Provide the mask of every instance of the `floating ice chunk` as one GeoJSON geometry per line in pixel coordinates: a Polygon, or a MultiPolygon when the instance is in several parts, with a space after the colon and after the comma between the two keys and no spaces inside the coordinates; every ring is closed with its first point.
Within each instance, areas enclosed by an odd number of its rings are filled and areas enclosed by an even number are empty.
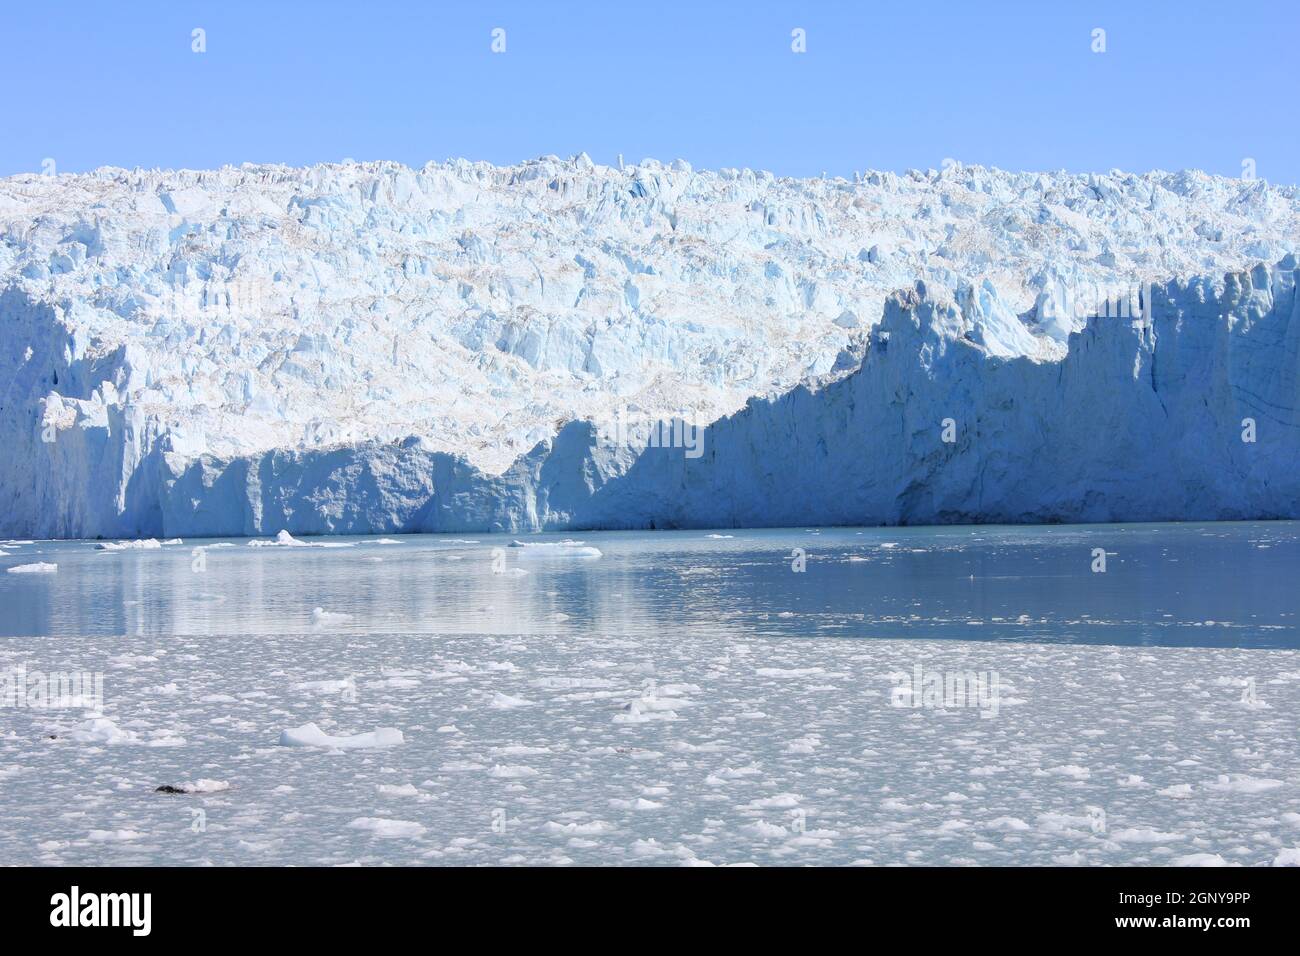
{"type": "Polygon", "coordinates": [[[497,764],[490,770],[490,776],[501,779],[520,779],[539,775],[538,771],[533,768],[522,765],[505,765],[497,764]]]}
{"type": "Polygon", "coordinates": [[[313,626],[322,626],[334,624],[340,624],[351,619],[352,615],[345,613],[327,611],[321,607],[315,607],[312,612],[313,626]]]}
{"type": "Polygon", "coordinates": [[[1002,816],[991,821],[985,826],[989,829],[1012,832],[1021,831],[1027,831],[1031,829],[1030,825],[1021,818],[1010,816],[1002,816]]]}
{"type": "Polygon", "coordinates": [[[549,821],[541,827],[547,833],[572,836],[592,836],[604,834],[614,830],[614,826],[604,821],[594,820],[589,822],[581,823],[572,822],[563,824],[553,821],[549,821]]]}
{"type": "Polygon", "coordinates": [[[91,717],[66,734],[67,739],[80,743],[113,745],[138,743],[140,739],[136,733],[118,727],[111,719],[104,717],[91,717]]]}
{"type": "Polygon", "coordinates": [[[1111,834],[1111,839],[1120,843],[1164,843],[1185,839],[1183,835],[1176,833],[1159,831],[1153,828],[1144,827],[1140,828],[1128,828],[1117,830],[1111,834]]]}
{"type": "Polygon", "coordinates": [[[799,807],[802,798],[798,795],[791,793],[782,793],[771,797],[755,799],[746,806],[755,809],[789,809],[799,807]]]}
{"type": "Polygon", "coordinates": [[[744,832],[763,839],[783,838],[789,836],[789,832],[782,826],[769,823],[763,819],[742,828],[744,832]]]}
{"type": "Polygon", "coordinates": [[[337,680],[325,680],[301,682],[294,685],[295,689],[327,694],[334,693],[341,693],[349,689],[355,689],[355,680],[352,676],[337,680]]]}
{"type": "Polygon", "coordinates": [[[631,855],[635,857],[648,858],[662,856],[668,853],[655,839],[651,838],[645,840],[637,839],[630,848],[631,855]]]}
{"type": "Polygon", "coordinates": [[[582,541],[566,540],[559,542],[539,542],[533,543],[514,540],[510,547],[521,549],[520,559],[565,558],[596,559],[602,557],[602,552],[595,547],[585,546],[582,541]]]}
{"type": "Polygon", "coordinates": [[[1221,855],[1203,852],[1185,855],[1175,858],[1171,864],[1177,867],[1225,867],[1233,865],[1227,862],[1221,855]]]}
{"type": "Polygon", "coordinates": [[[375,836],[381,838],[392,838],[407,839],[419,837],[426,832],[426,828],[418,822],[397,820],[384,818],[362,817],[353,820],[347,825],[351,828],[369,831],[375,836]]]}
{"type": "Polygon", "coordinates": [[[1225,774],[1217,776],[1217,781],[1205,784],[1207,789],[1223,792],[1229,792],[1247,794],[1256,794],[1275,789],[1284,785],[1283,781],[1269,778],[1258,778],[1243,774],[1225,774]]]}
{"type": "Polygon", "coordinates": [[[133,540],[113,542],[101,542],[96,545],[96,550],[112,551],[161,549],[164,544],[156,539],[149,539],[133,540]]]}
{"type": "Polygon", "coordinates": [[[811,676],[843,676],[841,675],[829,675],[824,668],[818,667],[792,668],[760,667],[755,670],[756,676],[765,677],[791,678],[811,676]]]}
{"type": "Polygon", "coordinates": [[[1300,847],[1282,849],[1275,857],[1271,865],[1277,867],[1300,867],[1300,847]]]}
{"type": "Polygon", "coordinates": [[[532,702],[526,700],[520,697],[516,697],[497,692],[496,691],[490,705],[494,709],[512,709],[521,707],[532,706],[532,702]]]}
{"type": "Polygon", "coordinates": [[[187,794],[200,794],[221,792],[230,789],[230,782],[211,779],[201,778],[195,781],[180,784],[175,788],[187,794]]]}
{"type": "Polygon", "coordinates": [[[308,723],[298,727],[283,731],[279,742],[281,746],[330,748],[339,749],[358,749],[381,748],[399,745],[404,743],[402,732],[395,728],[379,728],[371,732],[349,736],[333,736],[323,733],[315,723],[308,723]]]}
{"type": "Polygon", "coordinates": [[[620,799],[611,799],[609,802],[610,806],[616,809],[643,811],[662,809],[663,803],[646,799],[642,797],[639,797],[634,800],[620,799]]]}
{"type": "Polygon", "coordinates": [[[6,569],[8,573],[56,573],[59,566],[55,563],[36,562],[34,563],[15,566],[6,569]]]}
{"type": "Polygon", "coordinates": [[[390,538],[380,538],[376,539],[363,540],[361,544],[392,545],[399,545],[403,543],[398,540],[390,538]]]}
{"type": "Polygon", "coordinates": [[[382,784],[378,785],[377,789],[380,794],[387,796],[401,797],[414,796],[418,796],[420,792],[413,784],[407,783],[402,785],[382,784]]]}
{"type": "Polygon", "coordinates": [[[1091,776],[1090,769],[1076,765],[1062,765],[1050,769],[1046,772],[1053,775],[1063,776],[1078,780],[1088,780],[1091,776]]]}
{"type": "Polygon", "coordinates": [[[665,702],[643,698],[629,702],[623,707],[622,711],[613,717],[614,723],[644,723],[652,721],[674,721],[680,718],[671,707],[665,706],[665,702]]]}
{"type": "Polygon", "coordinates": [[[291,536],[287,530],[281,530],[273,540],[260,539],[250,540],[247,546],[254,547],[289,546],[298,546],[305,547],[310,545],[291,536]]]}

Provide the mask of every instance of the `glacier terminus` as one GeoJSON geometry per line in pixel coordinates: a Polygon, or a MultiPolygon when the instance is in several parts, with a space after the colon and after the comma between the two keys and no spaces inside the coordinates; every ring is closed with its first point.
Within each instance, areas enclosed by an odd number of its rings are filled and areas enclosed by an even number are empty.
{"type": "Polygon", "coordinates": [[[249,165],[206,171],[100,169],[89,174],[11,177],[0,182],[0,438],[0,534],[17,537],[145,537],[757,526],[1256,519],[1300,517],[1300,316],[1296,299],[1298,190],[1198,173],[1025,174],[973,167],[800,180],[749,170],[696,171],[685,161],[602,167],[584,155],[504,166],[457,161],[415,168],[384,162],[294,168],[249,165]]]}

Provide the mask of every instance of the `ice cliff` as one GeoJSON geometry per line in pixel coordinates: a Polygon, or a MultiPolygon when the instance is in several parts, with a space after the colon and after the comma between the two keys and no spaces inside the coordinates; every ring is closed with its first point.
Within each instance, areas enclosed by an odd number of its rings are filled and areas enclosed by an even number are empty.
{"type": "Polygon", "coordinates": [[[14,177],[0,184],[0,535],[121,536],[907,522],[1187,519],[1300,515],[1300,333],[1292,249],[1300,226],[1298,190],[1196,174],[1013,174],[977,168],[798,181],[749,171],[694,172],[685,164],[603,168],[583,156],[504,168],[459,162],[413,170],[394,164],[14,177]],[[698,458],[680,449],[611,445],[597,433],[619,407],[645,419],[680,414],[709,423],[698,458]],[[1129,316],[1094,315],[1147,280],[1155,283],[1129,316]]]}

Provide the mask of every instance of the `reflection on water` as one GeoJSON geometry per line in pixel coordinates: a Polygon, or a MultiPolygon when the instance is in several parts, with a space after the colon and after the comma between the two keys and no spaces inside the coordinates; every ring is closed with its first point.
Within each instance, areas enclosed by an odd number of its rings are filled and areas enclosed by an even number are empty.
{"type": "Polygon", "coordinates": [[[39,561],[58,563],[56,574],[0,574],[0,634],[272,634],[289,632],[550,633],[580,629],[634,638],[649,631],[731,636],[916,637],[1092,643],[1298,648],[1300,522],[1132,525],[619,532],[527,536],[530,543],[577,538],[604,552],[597,560],[568,557],[524,560],[509,536],[400,535],[389,545],[370,538],[307,539],[314,547],[249,547],[244,540],[194,541],[153,550],[100,551],[93,542],[43,542],[1,545],[0,568],[39,561]],[[1106,551],[1106,572],[1093,572],[1097,548],[1106,551]]]}

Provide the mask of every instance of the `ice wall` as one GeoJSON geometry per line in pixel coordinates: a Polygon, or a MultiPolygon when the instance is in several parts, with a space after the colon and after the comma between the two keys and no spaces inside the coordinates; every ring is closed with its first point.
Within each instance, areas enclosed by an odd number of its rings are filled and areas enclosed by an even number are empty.
{"type": "MultiPolygon", "coordinates": [[[[683,162],[610,169],[581,156],[501,167],[459,161],[413,169],[391,163],[182,171],[130,170],[0,179],[0,535],[71,536],[349,530],[809,521],[845,513],[857,520],[1045,519],[1127,513],[1283,514],[1274,484],[1231,502],[1215,470],[1279,467],[1262,460],[1295,406],[1272,377],[1294,381],[1293,352],[1246,360],[1247,353],[1285,348],[1241,331],[1257,307],[1220,294],[1221,279],[1184,282],[1171,296],[1185,320],[1152,345],[1093,329],[1064,352],[1093,309],[1144,281],[1231,272],[1284,257],[1300,232],[1298,190],[1195,173],[1025,174],[970,167],[797,181],[754,170],[695,171],[683,162]],[[1061,448],[1099,456],[1129,447],[1172,449],[1194,483],[1162,471],[1167,503],[1111,493],[1105,468],[1089,474],[1091,503],[1063,486],[1081,477],[1061,448]],[[669,449],[593,448],[588,422],[607,424],[622,407],[645,419],[681,413],[711,423],[706,457],[676,461],[669,449]],[[1157,401],[1125,385],[1126,406],[1079,369],[1102,347],[1151,373],[1157,401]],[[1165,373],[1223,348],[1227,357],[1193,375],[1207,411],[1171,406],[1165,373]],[[1040,405],[1124,424],[1101,445],[1085,443],[1030,410],[1040,405]],[[1258,402],[1259,442],[1228,452],[1229,401],[1258,402]],[[920,279],[933,302],[903,308],[926,332],[900,327],[890,295],[920,279]],[[1020,440],[1052,439],[1044,451],[1004,474],[1020,440]],[[957,422],[957,441],[928,448],[937,413],[957,422]],[[782,500],[796,473],[818,476],[818,488],[782,500]],[[1183,437],[1154,436],[1156,408],[1183,437]],[[905,398],[866,383],[895,375],[905,398]],[[993,414],[995,394],[1028,420],[993,414]],[[828,433],[832,413],[853,431],[828,433]]],[[[1281,294],[1250,278],[1252,302],[1281,294]]],[[[1119,375],[1096,354],[1092,374],[1119,375]]]]}
{"type": "Polygon", "coordinates": [[[990,318],[976,305],[964,312],[943,292],[919,286],[891,297],[862,365],[853,374],[815,390],[799,387],[774,400],[757,400],[702,432],[697,458],[685,447],[609,448],[591,423],[572,423],[498,475],[487,475],[454,456],[429,451],[418,441],[217,461],[204,457],[174,475],[166,470],[140,487],[161,489],[161,527],[139,530],[165,535],[376,532],[1010,522],[1072,522],[1300,518],[1300,312],[1297,307],[1295,258],[1277,266],[1155,287],[1138,317],[1095,317],[1069,338],[1067,355],[1057,361],[995,355],[982,343],[990,318]]]}

